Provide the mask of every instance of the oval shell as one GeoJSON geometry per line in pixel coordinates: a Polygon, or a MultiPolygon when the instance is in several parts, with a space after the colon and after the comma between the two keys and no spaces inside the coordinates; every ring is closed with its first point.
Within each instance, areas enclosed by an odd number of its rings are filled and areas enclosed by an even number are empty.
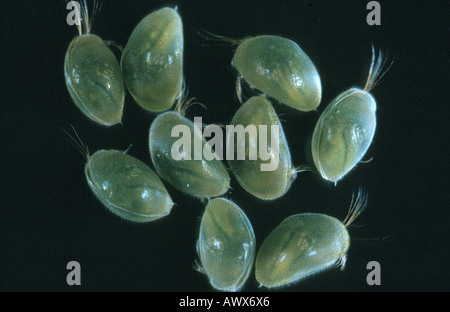
{"type": "Polygon", "coordinates": [[[85,173],[88,184],[95,195],[103,204],[115,214],[129,221],[142,222],[146,222],[156,220],[169,214],[173,205],[172,200],[157,174],[142,162],[137,159],[122,152],[114,150],[100,150],[89,157],[85,167],[85,173]]]}
{"type": "Polygon", "coordinates": [[[334,182],[336,182],[344,176],[362,159],[372,142],[376,126],[376,103],[371,94],[363,90],[353,88],[344,92],[334,99],[326,108],[321,115],[314,129],[311,146],[313,159],[316,167],[324,179],[334,182]]]}
{"type": "MultiPolygon", "coordinates": [[[[230,186],[230,178],[227,170],[222,162],[217,159],[207,160],[203,156],[197,160],[192,156],[190,160],[185,159],[175,160],[172,156],[172,147],[179,138],[171,136],[172,130],[176,125],[185,125],[190,131],[191,145],[192,151],[194,147],[194,140],[198,140],[202,142],[202,147],[206,144],[208,144],[199,131],[194,131],[194,123],[177,112],[172,111],[168,111],[157,116],[151,125],[149,132],[149,148],[152,161],[156,170],[160,177],[167,181],[176,188],[185,193],[193,196],[202,198],[219,196],[227,192],[230,186]]],[[[183,153],[190,153],[194,156],[194,152],[188,151],[183,151],[183,153]]]]}
{"type": "Polygon", "coordinates": [[[227,130],[227,150],[234,150],[234,160],[227,159],[230,168],[240,185],[252,195],[262,199],[270,200],[278,198],[284,195],[289,189],[296,176],[293,169],[289,147],[281,124],[271,104],[266,98],[260,96],[256,96],[251,98],[241,106],[234,116],[230,124],[234,126],[241,125],[245,128],[250,125],[254,125],[258,132],[258,137],[245,136],[245,160],[239,160],[237,155],[238,151],[239,137],[232,132],[227,130]],[[268,171],[262,171],[261,164],[266,164],[271,162],[275,165],[275,150],[271,150],[271,126],[278,126],[279,131],[278,158],[278,162],[276,170],[268,171]],[[267,152],[271,154],[271,160],[262,160],[259,151],[259,138],[261,134],[259,130],[259,125],[267,125],[267,152]],[[250,147],[258,148],[257,160],[251,160],[250,158],[250,147]],[[233,141],[231,136],[234,136],[233,141]]]}
{"type": "Polygon", "coordinates": [[[350,238],[347,230],[344,224],[335,218],[321,214],[304,213],[290,216],[280,223],[267,237],[262,244],[258,251],[255,264],[255,272],[257,281],[262,285],[266,287],[275,287],[282,286],[297,281],[313,274],[334,266],[346,253],[350,244],[350,238]]]}
{"type": "Polygon", "coordinates": [[[121,61],[124,78],[125,83],[130,93],[138,104],[143,108],[152,112],[159,112],[167,110],[174,104],[175,100],[180,94],[182,88],[183,76],[183,30],[181,18],[175,10],[171,8],[163,8],[148,15],[140,21],[133,31],[124,50],[121,61]]]}
{"type": "Polygon", "coordinates": [[[124,84],[121,70],[118,61],[112,52],[106,45],[102,39],[95,35],[90,34],[80,36],[73,39],[69,46],[65,56],[64,68],[66,84],[70,95],[78,108],[88,117],[92,120],[103,125],[110,126],[121,122],[123,112],[124,100],[124,84]]]}
{"type": "Polygon", "coordinates": [[[261,91],[280,102],[299,110],[304,111],[310,111],[316,109],[320,103],[321,99],[321,83],[319,75],[312,61],[307,55],[296,43],[289,39],[277,36],[264,35],[250,38],[243,41],[238,47],[233,58],[233,64],[245,81],[253,87],[261,91]]]}
{"type": "Polygon", "coordinates": [[[203,269],[208,277],[210,282],[213,287],[219,290],[232,291],[237,291],[242,287],[251,272],[253,266],[255,254],[255,238],[252,226],[249,220],[243,211],[237,205],[230,201],[222,198],[212,199],[208,204],[202,217],[199,236],[197,244],[197,249],[203,269]]]}

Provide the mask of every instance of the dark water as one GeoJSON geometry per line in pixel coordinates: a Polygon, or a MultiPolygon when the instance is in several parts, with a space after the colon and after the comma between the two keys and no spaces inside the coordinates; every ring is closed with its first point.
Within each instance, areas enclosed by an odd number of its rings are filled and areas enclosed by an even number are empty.
{"type": "MultiPolygon", "coordinates": [[[[369,206],[350,231],[352,241],[345,270],[334,269],[278,291],[450,291],[450,279],[448,161],[449,42],[448,1],[381,1],[381,26],[367,26],[367,1],[129,1],[106,1],[93,26],[93,33],[124,46],[135,25],[148,13],[165,5],[178,6],[185,28],[185,75],[190,94],[208,107],[193,106],[186,117],[202,116],[204,123],[228,123],[239,106],[235,91],[236,73],[230,64],[234,48],[204,41],[195,34],[200,28],[235,38],[264,34],[280,35],[295,40],[315,63],[322,80],[323,98],[317,112],[303,113],[275,103],[274,107],[284,121],[283,125],[295,165],[311,164],[308,143],[319,114],[336,95],[350,87],[364,85],[371,59],[371,44],[388,52],[396,60],[382,83],[372,91],[378,105],[378,123],[374,141],[365,158],[374,160],[366,164],[361,164],[336,186],[324,181],[315,173],[301,173],[288,193],[278,200],[268,202],[255,199],[232,180],[233,190],[225,195],[244,209],[253,226],[258,247],[273,228],[289,215],[302,212],[326,213],[342,220],[346,214],[352,194],[361,185],[369,191],[369,206]],[[378,261],[381,266],[381,286],[369,286],[366,281],[368,261],[378,261]]],[[[66,50],[77,30],[67,25],[65,1],[3,1],[1,33],[1,134],[0,291],[213,291],[206,277],[193,269],[196,253],[195,246],[204,203],[182,194],[166,183],[167,188],[176,204],[169,216],[151,224],[134,224],[123,221],[106,210],[90,191],[84,177],[84,159],[69,143],[62,129],[74,125],[92,153],[99,149],[125,149],[132,144],[129,154],[151,165],[147,143],[148,129],[155,115],[144,111],[127,94],[122,125],[106,128],[93,123],[84,116],[71,101],[64,82],[63,63],[66,50]],[[66,264],[73,259],[81,264],[81,286],[68,286],[66,264]]],[[[243,290],[262,292],[252,273],[243,290]]]]}

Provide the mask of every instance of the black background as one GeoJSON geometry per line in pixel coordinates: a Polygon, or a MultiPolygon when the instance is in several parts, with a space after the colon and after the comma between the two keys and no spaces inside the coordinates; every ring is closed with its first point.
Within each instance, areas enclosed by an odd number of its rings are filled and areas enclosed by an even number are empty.
{"type": "MultiPolygon", "coordinates": [[[[367,1],[230,1],[105,1],[93,25],[93,33],[124,46],[135,25],[147,14],[166,5],[177,5],[183,19],[185,36],[184,72],[190,96],[194,96],[208,108],[193,106],[186,117],[202,116],[204,123],[228,123],[239,106],[235,91],[236,73],[230,63],[234,48],[202,40],[196,32],[201,28],[234,38],[264,34],[280,35],[296,41],[314,62],[321,76],[323,91],[322,103],[316,112],[303,113],[274,102],[274,106],[281,118],[295,165],[311,164],[308,142],[320,113],[335,96],[351,86],[364,86],[371,58],[371,44],[388,52],[394,63],[384,80],[372,92],[377,101],[377,128],[373,143],[365,158],[374,158],[371,162],[359,165],[335,186],[311,172],[301,173],[287,194],[280,199],[268,202],[252,197],[232,179],[233,190],[225,195],[243,208],[253,225],[258,247],[271,230],[289,215],[302,212],[322,212],[341,219],[345,217],[352,194],[361,185],[369,191],[369,206],[350,231],[352,241],[345,269],[324,272],[293,285],[271,291],[450,291],[450,280],[448,160],[449,50],[449,1],[381,1],[381,26],[367,26],[367,1]],[[366,264],[373,259],[381,264],[381,286],[368,286],[366,264]]],[[[106,128],[89,121],[74,105],[64,83],[63,62],[67,47],[77,33],[76,28],[66,24],[66,2],[62,1],[2,1],[1,46],[1,132],[0,291],[213,291],[206,277],[193,269],[196,254],[195,245],[204,204],[197,199],[184,195],[165,183],[176,205],[169,216],[150,224],[129,223],[110,213],[91,193],[83,175],[84,158],[72,147],[63,131],[73,125],[92,152],[101,149],[125,149],[132,144],[129,154],[151,165],[147,144],[148,128],[155,115],[144,111],[127,94],[122,125],[106,128]],[[81,286],[68,286],[66,263],[76,259],[81,265],[81,286]]],[[[252,272],[242,291],[268,291],[259,287],[252,272]]]]}

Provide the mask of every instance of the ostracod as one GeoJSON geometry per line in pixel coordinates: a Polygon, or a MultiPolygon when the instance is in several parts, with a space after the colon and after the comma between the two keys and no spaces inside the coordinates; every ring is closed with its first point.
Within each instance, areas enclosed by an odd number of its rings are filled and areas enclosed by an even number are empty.
{"type": "MultiPolygon", "coordinates": [[[[91,23],[89,19],[87,7],[83,0],[80,11],[77,11],[81,19],[78,26],[79,35],[71,41],[65,56],[64,69],[66,85],[72,99],[78,108],[88,117],[92,120],[107,127],[121,122],[123,112],[124,100],[124,83],[121,69],[115,56],[102,39],[96,35],[90,33],[91,29],[91,23]]],[[[94,15],[98,8],[95,1],[94,10],[94,15]]]]}
{"type": "Polygon", "coordinates": [[[115,214],[129,221],[142,222],[154,221],[169,214],[173,205],[172,200],[166,189],[157,174],[145,164],[139,160],[122,152],[115,150],[101,150],[89,156],[85,168],[85,175],[89,186],[98,199],[110,210],[115,214]]]}
{"type": "Polygon", "coordinates": [[[360,189],[357,198],[352,200],[347,218],[342,222],[335,218],[324,214],[310,213],[295,214],[282,221],[265,239],[258,251],[255,264],[255,272],[257,281],[262,285],[269,288],[283,286],[297,281],[319,272],[341,265],[345,265],[346,255],[350,245],[350,238],[347,228],[362,212],[367,205],[367,195],[360,189]]]}
{"type": "Polygon", "coordinates": [[[317,70],[310,58],[296,43],[289,39],[278,36],[264,35],[244,39],[238,46],[234,55],[232,63],[244,80],[251,86],[261,91],[280,102],[299,110],[304,111],[310,111],[315,109],[320,105],[322,91],[321,88],[321,81],[317,70]]]}
{"type": "Polygon", "coordinates": [[[121,61],[125,84],[136,102],[143,108],[152,112],[161,112],[169,109],[182,92],[183,78],[183,30],[182,21],[177,11],[171,8],[165,7],[149,14],[140,21],[133,31],[124,50],[121,61]]]}
{"type": "Polygon", "coordinates": [[[211,285],[218,290],[231,291],[236,291],[241,288],[251,273],[253,266],[255,254],[255,237],[251,223],[241,208],[231,201],[223,198],[211,199],[207,205],[201,221],[199,237],[197,243],[197,250],[201,263],[201,269],[208,277],[211,285]]]}
{"type": "Polygon", "coordinates": [[[376,125],[376,102],[370,92],[386,72],[382,70],[385,66],[385,60],[381,52],[376,60],[374,50],[372,50],[372,62],[366,85],[363,89],[356,88],[352,88],[338,95],[325,109],[317,121],[313,134],[311,145],[312,156],[316,167],[323,178],[336,183],[358,164],[367,151],[372,142],[375,133],[376,125]]]}
{"type": "Polygon", "coordinates": [[[152,123],[149,132],[149,147],[151,158],[157,173],[176,188],[184,193],[201,198],[221,196],[230,188],[230,178],[227,170],[219,157],[215,157],[210,160],[205,158],[202,152],[203,148],[207,143],[202,134],[201,125],[198,126],[178,112],[174,111],[168,111],[157,116],[152,123]],[[199,157],[194,157],[198,154],[194,151],[198,146],[200,142],[200,153],[199,157]]]}
{"type": "Polygon", "coordinates": [[[289,147],[280,122],[271,104],[265,97],[257,96],[251,98],[240,107],[227,127],[227,161],[232,172],[241,186],[251,194],[259,198],[269,200],[279,198],[287,192],[297,175],[292,165],[289,147]]]}

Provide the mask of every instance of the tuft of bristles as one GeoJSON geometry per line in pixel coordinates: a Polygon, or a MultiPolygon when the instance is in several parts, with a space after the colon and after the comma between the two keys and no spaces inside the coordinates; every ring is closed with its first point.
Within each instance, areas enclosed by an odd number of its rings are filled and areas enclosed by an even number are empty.
{"type": "Polygon", "coordinates": [[[368,76],[366,83],[363,89],[368,92],[369,92],[379,84],[384,75],[388,72],[394,61],[393,59],[389,64],[388,61],[388,54],[380,50],[378,51],[378,55],[375,51],[374,45],[372,45],[372,58],[368,76]]]}
{"type": "Polygon", "coordinates": [[[94,0],[92,10],[91,16],[89,16],[89,12],[86,0],[83,0],[79,5],[80,7],[76,6],[74,7],[75,11],[76,24],[78,29],[79,35],[80,36],[86,35],[90,34],[92,28],[92,24],[96,15],[97,15],[101,8],[102,4],[100,1],[94,0]]]}
{"type": "MultiPolygon", "coordinates": [[[[214,45],[217,45],[221,43],[224,43],[233,47],[238,45],[243,42],[246,38],[238,39],[225,36],[221,35],[215,34],[205,29],[201,28],[200,27],[198,31],[197,29],[197,36],[201,38],[207,42],[211,41],[217,43],[214,45]]],[[[210,44],[203,43],[202,46],[206,46],[210,44]]]]}
{"type": "Polygon", "coordinates": [[[363,212],[367,206],[368,204],[368,193],[361,187],[360,187],[357,194],[356,199],[354,193],[352,194],[352,198],[350,206],[348,213],[346,217],[343,221],[343,224],[347,227],[349,227],[363,212]]]}
{"type": "Polygon", "coordinates": [[[186,113],[189,108],[194,105],[199,105],[205,109],[207,109],[205,105],[197,101],[196,97],[188,98],[188,91],[185,85],[184,81],[183,80],[183,84],[179,94],[178,97],[176,105],[174,109],[174,111],[180,114],[180,115],[185,116],[186,113]]]}
{"type": "Polygon", "coordinates": [[[69,138],[69,141],[80,154],[82,154],[86,160],[89,160],[90,154],[88,147],[83,141],[80,137],[73,125],[69,125],[74,133],[74,135],[71,135],[66,129],[62,129],[66,134],[69,138]]]}

